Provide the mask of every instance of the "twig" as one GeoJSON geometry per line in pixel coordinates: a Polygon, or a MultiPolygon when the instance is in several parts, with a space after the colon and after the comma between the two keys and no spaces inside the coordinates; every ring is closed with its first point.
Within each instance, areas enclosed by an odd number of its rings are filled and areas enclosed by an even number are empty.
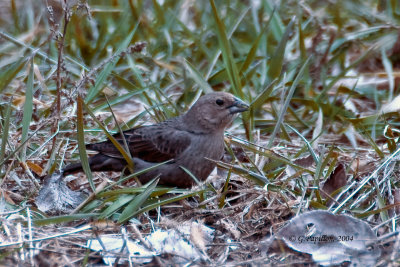
{"type": "MultiPolygon", "coordinates": [[[[63,62],[63,54],[65,38],[69,21],[71,16],[70,9],[68,4],[66,0],[64,3],[64,22],[63,33],[61,34],[61,38],[58,42],[58,55],[56,75],[56,98],[56,121],[53,125],[51,129],[51,134],[55,133],[58,127],[59,122],[61,115],[61,90],[62,82],[61,73],[63,62]]],[[[56,141],[57,139],[55,135],[53,138],[52,146],[52,150],[55,148],[56,141]]],[[[52,154],[53,150],[49,153],[52,154]]]]}

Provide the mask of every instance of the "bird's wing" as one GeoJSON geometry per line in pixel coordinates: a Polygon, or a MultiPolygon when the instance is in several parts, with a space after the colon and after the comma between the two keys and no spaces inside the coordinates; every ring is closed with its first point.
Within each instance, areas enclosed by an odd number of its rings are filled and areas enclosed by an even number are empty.
{"type": "MultiPolygon", "coordinates": [[[[175,128],[164,125],[155,125],[151,126],[145,126],[128,130],[123,133],[132,157],[137,157],[149,162],[162,162],[167,160],[176,158],[179,155],[190,145],[191,141],[190,135],[188,132],[175,129],[175,128]]],[[[86,145],[87,149],[97,151],[110,157],[119,158],[123,158],[118,149],[114,146],[110,140],[108,140],[103,142],[86,145]]],[[[123,147],[123,140],[120,134],[113,135],[114,137],[123,147]]]]}

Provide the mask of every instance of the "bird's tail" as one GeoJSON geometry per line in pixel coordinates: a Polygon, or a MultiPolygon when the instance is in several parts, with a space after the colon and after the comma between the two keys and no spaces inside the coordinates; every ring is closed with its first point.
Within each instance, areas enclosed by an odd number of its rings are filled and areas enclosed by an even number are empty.
{"type": "MultiPolygon", "coordinates": [[[[105,171],[122,171],[125,167],[127,163],[126,163],[124,159],[110,157],[99,153],[89,158],[89,165],[92,172],[105,171]]],[[[63,172],[64,176],[78,172],[83,172],[82,164],[80,163],[74,163],[68,165],[64,168],[62,172],[63,172]]]]}
{"type": "Polygon", "coordinates": [[[79,172],[83,171],[82,164],[80,163],[72,163],[74,164],[70,164],[66,166],[63,170],[63,172],[64,176],[78,172],[79,172]]]}

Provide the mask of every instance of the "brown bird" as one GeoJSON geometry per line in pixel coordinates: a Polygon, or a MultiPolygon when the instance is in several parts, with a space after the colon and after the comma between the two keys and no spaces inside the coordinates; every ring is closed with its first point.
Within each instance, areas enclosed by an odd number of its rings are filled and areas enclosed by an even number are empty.
{"type": "MultiPolygon", "coordinates": [[[[138,176],[139,180],[144,184],[159,175],[160,179],[159,184],[180,187],[190,187],[195,181],[182,168],[188,169],[197,179],[202,181],[206,179],[215,167],[215,163],[208,159],[220,160],[224,153],[224,129],[231,124],[235,114],[248,110],[249,106],[239,99],[228,93],[222,92],[213,92],[203,96],[183,115],[153,125],[137,127],[123,132],[124,137],[128,145],[134,166],[134,171],[139,171],[165,161],[171,161],[145,173],[138,176]]],[[[107,140],[103,142],[85,145],[87,149],[100,152],[89,158],[89,164],[92,171],[121,171],[126,167],[127,163],[121,154],[111,141],[107,140]]],[[[63,171],[64,175],[83,171],[81,163],[67,165],[63,171]]],[[[123,144],[122,134],[115,134],[114,138],[123,144]]]]}

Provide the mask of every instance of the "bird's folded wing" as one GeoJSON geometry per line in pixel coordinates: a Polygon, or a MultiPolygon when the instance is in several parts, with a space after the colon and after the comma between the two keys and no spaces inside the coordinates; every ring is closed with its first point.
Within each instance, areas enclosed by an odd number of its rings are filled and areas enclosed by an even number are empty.
{"type": "MultiPolygon", "coordinates": [[[[173,159],[180,155],[191,143],[190,133],[170,127],[160,126],[144,126],[142,127],[124,131],[124,136],[129,148],[132,157],[137,157],[149,162],[162,162],[171,159],[173,159]]],[[[123,157],[110,140],[108,140],[103,142],[86,145],[87,149],[97,151],[107,156],[122,159],[123,157]]],[[[117,134],[113,136],[124,147],[122,138],[120,134],[117,134]]]]}

